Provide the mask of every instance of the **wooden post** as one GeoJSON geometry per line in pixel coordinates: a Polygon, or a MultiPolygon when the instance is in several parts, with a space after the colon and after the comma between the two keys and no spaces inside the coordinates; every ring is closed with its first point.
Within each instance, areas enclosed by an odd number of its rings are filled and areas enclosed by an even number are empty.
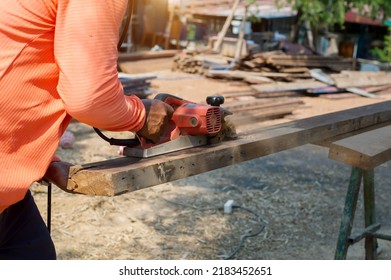
{"type": "Polygon", "coordinates": [[[169,47],[170,39],[171,28],[175,13],[175,7],[173,7],[172,4],[169,8],[169,18],[168,23],[167,23],[165,32],[164,37],[164,48],[166,51],[169,47]]]}
{"type": "Polygon", "coordinates": [[[238,40],[237,44],[236,49],[234,60],[236,63],[240,59],[243,47],[245,45],[244,42],[245,30],[247,18],[248,9],[248,5],[246,3],[245,10],[241,24],[240,29],[238,40]]]}
{"type": "Polygon", "coordinates": [[[221,31],[218,35],[217,41],[216,42],[213,48],[214,51],[219,52],[220,50],[221,45],[226,34],[234,16],[235,12],[237,9],[241,0],[235,0],[235,1],[232,7],[231,12],[227,18],[221,31]]]}
{"type": "Polygon", "coordinates": [[[307,20],[305,23],[307,38],[310,49],[315,50],[314,39],[312,29],[310,24],[307,20]]]}

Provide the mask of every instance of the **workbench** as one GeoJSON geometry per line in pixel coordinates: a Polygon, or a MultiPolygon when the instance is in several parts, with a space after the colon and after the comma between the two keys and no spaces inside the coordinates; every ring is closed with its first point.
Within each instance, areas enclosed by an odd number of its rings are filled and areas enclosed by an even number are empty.
{"type": "Polygon", "coordinates": [[[381,239],[391,241],[391,235],[377,232],[381,229],[381,224],[376,222],[375,191],[375,168],[391,159],[391,125],[365,131],[361,133],[338,140],[332,142],[329,146],[329,158],[350,165],[352,168],[348,187],[345,199],[345,204],[342,216],[337,245],[335,255],[335,259],[346,259],[349,246],[353,245],[363,239],[365,239],[365,259],[377,259],[377,239],[381,239]],[[365,228],[353,235],[352,231],[357,204],[358,203],[361,184],[363,188],[364,216],[365,228]]]}
{"type": "Polygon", "coordinates": [[[357,133],[363,129],[371,129],[388,125],[391,121],[391,100],[374,104],[299,120],[272,126],[256,129],[239,134],[237,139],[207,146],[193,148],[155,157],[142,159],[138,158],[123,157],[71,167],[67,188],[72,192],[90,195],[113,196],[150,187],[188,177],[253,159],[312,143],[318,143],[337,136],[357,133]]]}
{"type": "MultiPolygon", "coordinates": [[[[331,155],[337,151],[342,154],[337,148],[343,139],[364,133],[374,133],[375,139],[379,128],[388,128],[391,123],[391,101],[385,101],[379,103],[290,122],[251,130],[239,134],[237,139],[208,146],[193,148],[168,154],[145,159],[125,157],[81,165],[76,165],[71,168],[67,187],[69,191],[87,195],[114,196],[158,185],[247,161],[307,144],[318,144],[330,147],[330,158],[343,161],[331,155]]],[[[346,238],[349,239],[350,229],[344,231],[340,236],[344,235],[344,241],[340,241],[336,251],[341,250],[346,253],[346,238]],[[345,248],[341,249],[340,244],[344,244],[345,248]]],[[[388,149],[383,149],[380,158],[373,157],[377,165],[389,159],[390,155],[388,149]]],[[[375,230],[367,229],[361,238],[369,237],[368,232],[375,230]]],[[[368,158],[358,156],[362,162],[369,162],[368,158]]],[[[354,213],[355,207],[350,207],[349,211],[354,213]]],[[[373,161],[369,165],[374,168],[373,161]]]]}

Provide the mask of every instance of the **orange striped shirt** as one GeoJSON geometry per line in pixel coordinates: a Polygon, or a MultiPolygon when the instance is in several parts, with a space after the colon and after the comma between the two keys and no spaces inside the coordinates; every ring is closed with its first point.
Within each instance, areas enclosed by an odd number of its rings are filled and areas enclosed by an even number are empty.
{"type": "Polygon", "coordinates": [[[117,65],[117,50],[118,32],[127,4],[127,0],[42,0],[38,1],[24,0],[13,1],[0,0],[0,175],[0,212],[23,198],[31,183],[42,178],[57,148],[61,136],[72,117],[83,123],[106,130],[117,131],[138,131],[143,126],[145,119],[145,109],[140,99],[135,96],[125,96],[118,78],[117,65]]]}

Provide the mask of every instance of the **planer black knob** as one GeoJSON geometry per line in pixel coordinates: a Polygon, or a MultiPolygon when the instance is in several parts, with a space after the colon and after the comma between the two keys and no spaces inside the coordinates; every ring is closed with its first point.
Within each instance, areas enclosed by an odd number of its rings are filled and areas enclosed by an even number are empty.
{"type": "Polygon", "coordinates": [[[224,103],[224,97],[222,96],[208,96],[206,99],[207,104],[211,105],[212,106],[219,106],[224,103]]]}

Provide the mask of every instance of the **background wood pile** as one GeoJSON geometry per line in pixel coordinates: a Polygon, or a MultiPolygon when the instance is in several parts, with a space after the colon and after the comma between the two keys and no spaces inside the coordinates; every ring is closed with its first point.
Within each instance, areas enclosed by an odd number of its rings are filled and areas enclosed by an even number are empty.
{"type": "Polygon", "coordinates": [[[251,85],[254,90],[259,93],[282,92],[298,91],[296,92],[316,94],[343,92],[347,88],[360,88],[369,92],[375,92],[386,89],[391,88],[391,73],[387,72],[367,72],[355,71],[355,67],[352,59],[337,57],[326,57],[318,55],[289,55],[281,51],[262,52],[251,54],[234,63],[232,58],[209,52],[191,52],[185,51],[178,54],[174,57],[172,70],[204,75],[210,78],[242,81],[251,85]],[[320,69],[332,79],[332,84],[328,84],[313,78],[310,71],[316,69],[320,69]]]}
{"type": "Polygon", "coordinates": [[[323,68],[329,71],[338,72],[344,70],[353,70],[353,60],[340,57],[326,57],[318,55],[290,55],[278,50],[279,51],[261,52],[250,54],[240,59],[235,65],[231,65],[233,58],[213,53],[208,51],[204,52],[194,51],[183,51],[175,56],[172,70],[198,74],[209,74],[209,70],[239,70],[247,72],[261,73],[267,77],[289,79],[300,77],[309,77],[308,72],[308,68],[323,68]]]}
{"type": "Polygon", "coordinates": [[[146,98],[151,94],[155,93],[155,91],[150,89],[151,85],[151,80],[156,78],[158,77],[154,74],[128,74],[120,72],[119,75],[119,80],[120,80],[123,87],[124,93],[126,95],[135,95],[139,97],[140,98],[146,98]]]}
{"type": "Polygon", "coordinates": [[[366,72],[354,71],[356,67],[352,59],[340,57],[326,57],[314,54],[288,54],[281,50],[252,53],[235,62],[232,58],[208,50],[204,51],[183,51],[174,56],[172,70],[194,74],[203,75],[209,78],[246,83],[251,88],[240,92],[227,92],[219,93],[227,99],[224,107],[234,112],[235,116],[234,121],[237,125],[275,118],[279,118],[291,114],[304,103],[298,98],[302,96],[320,96],[328,98],[343,98],[355,96],[378,97],[374,94],[385,92],[391,92],[391,72],[366,72]],[[320,79],[316,74],[320,72],[326,80],[320,79]]]}
{"type": "Polygon", "coordinates": [[[237,127],[248,125],[261,122],[267,120],[281,118],[292,113],[296,109],[305,104],[303,101],[296,98],[290,99],[286,98],[282,99],[253,99],[241,100],[233,99],[230,95],[227,102],[223,105],[223,107],[233,113],[233,114],[227,118],[237,127]]]}

